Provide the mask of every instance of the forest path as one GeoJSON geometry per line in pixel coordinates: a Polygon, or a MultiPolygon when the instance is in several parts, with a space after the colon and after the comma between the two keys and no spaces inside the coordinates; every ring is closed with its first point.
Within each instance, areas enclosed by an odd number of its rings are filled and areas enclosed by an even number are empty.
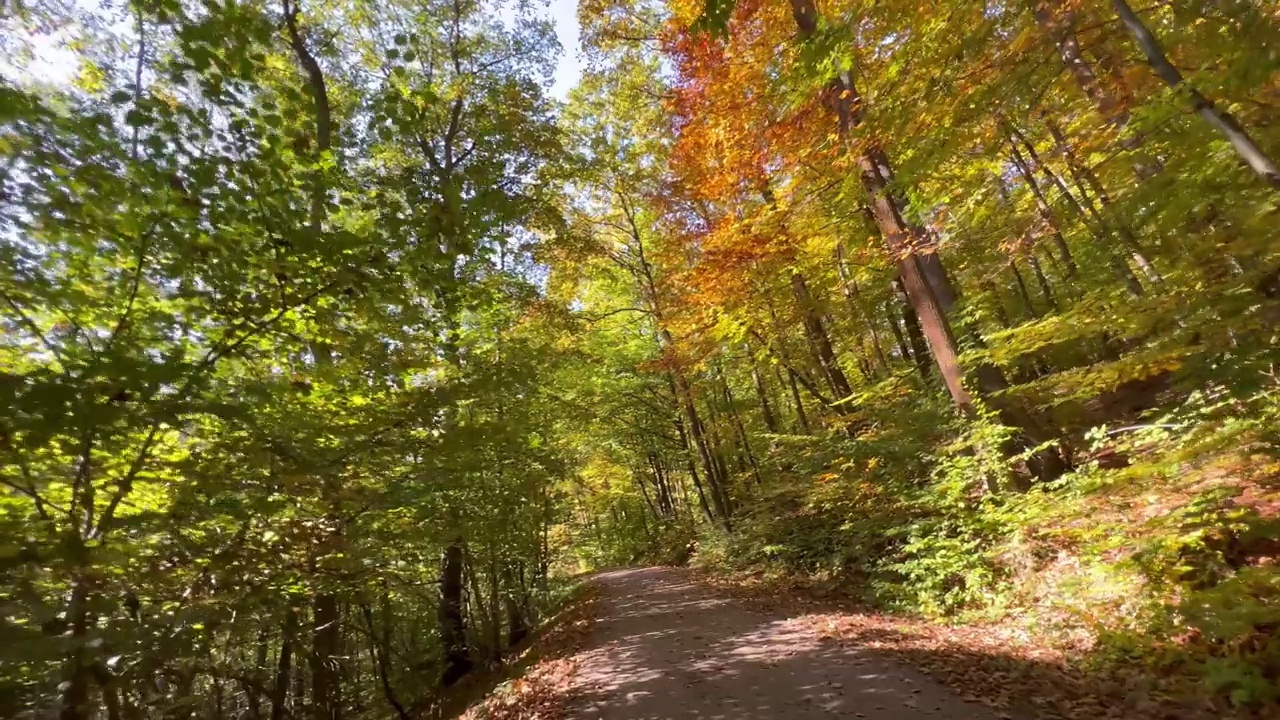
{"type": "Polygon", "coordinates": [[[670,568],[644,568],[610,572],[596,576],[603,593],[593,633],[579,660],[576,700],[568,716],[576,720],[650,720],[688,718],[740,720],[846,717],[873,720],[997,720],[1002,717],[986,707],[967,702],[918,671],[878,655],[874,650],[822,640],[815,632],[783,614],[763,614],[692,580],[687,572],[670,568]]]}

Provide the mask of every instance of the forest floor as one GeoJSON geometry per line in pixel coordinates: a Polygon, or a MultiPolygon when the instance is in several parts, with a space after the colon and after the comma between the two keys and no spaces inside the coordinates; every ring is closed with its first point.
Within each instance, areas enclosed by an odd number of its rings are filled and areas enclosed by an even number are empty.
{"type": "Polygon", "coordinates": [[[603,572],[585,581],[585,589],[530,647],[531,661],[516,669],[518,676],[469,711],[465,720],[654,720],[692,718],[731,720],[836,717],[876,720],[1191,720],[1245,716],[1215,711],[1211,705],[1181,703],[1145,674],[1093,676],[1040,638],[999,626],[943,625],[920,619],[859,611],[788,588],[709,576],[684,568],[650,567],[603,572]]]}
{"type": "Polygon", "coordinates": [[[883,720],[935,719],[994,720],[1024,716],[968,701],[924,673],[865,642],[843,643],[798,614],[762,609],[695,580],[689,571],[671,568],[641,568],[603,573],[594,580],[601,591],[594,631],[576,660],[576,672],[565,690],[570,696],[567,716],[576,720],[648,720],[687,718],[765,719],[843,717],[883,720]]]}

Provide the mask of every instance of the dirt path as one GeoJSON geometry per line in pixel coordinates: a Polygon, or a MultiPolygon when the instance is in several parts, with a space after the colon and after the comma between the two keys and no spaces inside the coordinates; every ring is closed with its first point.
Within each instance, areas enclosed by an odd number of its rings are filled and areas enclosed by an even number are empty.
{"type": "Polygon", "coordinates": [[[667,568],[648,568],[605,573],[598,578],[603,590],[598,620],[587,648],[579,657],[578,698],[568,716],[576,720],[646,720],[694,718],[740,720],[845,717],[875,720],[998,720],[1003,717],[985,707],[966,702],[917,671],[876,655],[874,651],[822,641],[814,632],[784,617],[760,614],[689,580],[685,572],[667,568]]]}

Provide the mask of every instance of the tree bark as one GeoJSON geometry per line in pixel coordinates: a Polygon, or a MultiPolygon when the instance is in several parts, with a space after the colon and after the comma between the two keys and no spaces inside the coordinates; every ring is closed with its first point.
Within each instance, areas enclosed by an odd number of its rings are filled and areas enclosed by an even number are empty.
{"type": "Polygon", "coordinates": [[[747,359],[750,364],[753,383],[761,410],[761,416],[767,430],[772,434],[777,434],[779,430],[778,422],[770,400],[768,391],[757,363],[749,344],[744,344],[744,348],[747,354],[747,359]]]}
{"type": "Polygon", "coordinates": [[[806,335],[834,397],[834,401],[838,402],[852,395],[852,390],[847,378],[840,366],[822,318],[810,293],[806,282],[801,274],[792,272],[790,282],[793,294],[800,308],[806,335]]]}
{"type": "Polygon", "coordinates": [[[289,607],[286,612],[281,631],[281,644],[277,661],[277,667],[271,697],[271,720],[283,720],[287,711],[286,705],[289,693],[289,687],[293,666],[292,660],[298,625],[298,614],[295,608],[289,607]]]}
{"type": "MultiPolygon", "coordinates": [[[[906,222],[899,200],[892,193],[894,177],[889,158],[882,148],[874,144],[865,144],[858,150],[857,161],[863,186],[870,198],[871,209],[890,255],[897,261],[904,288],[916,312],[942,378],[956,406],[969,416],[977,413],[974,397],[965,385],[956,341],[945,313],[956,297],[941,297],[929,279],[934,273],[946,277],[942,264],[936,253],[927,254],[934,272],[922,264],[918,249],[928,241],[925,231],[906,222]]],[[[847,138],[851,130],[862,124],[862,99],[848,71],[842,71],[832,84],[831,92],[839,120],[839,133],[847,138]]],[[[1016,454],[1017,446],[1032,443],[1039,434],[1037,424],[1027,413],[1015,408],[1000,408],[1001,419],[1024,435],[1003,449],[1006,455],[1016,454]]],[[[817,30],[817,11],[813,0],[792,0],[791,7],[802,40],[808,40],[817,30]]],[[[1037,452],[1028,464],[1033,473],[1046,480],[1059,476],[1066,468],[1057,452],[1037,452]]],[[[988,393],[1007,387],[1007,382],[996,367],[984,366],[976,369],[973,375],[980,393],[988,393]]]]}
{"type": "Polygon", "coordinates": [[[880,366],[888,372],[889,364],[872,317],[864,305],[856,283],[851,276],[847,267],[843,244],[837,244],[837,256],[836,260],[838,272],[844,294],[849,305],[851,314],[862,318],[869,334],[873,352],[880,366]]]}
{"type": "Polygon", "coordinates": [[[314,720],[342,720],[341,674],[341,634],[340,611],[336,597],[331,593],[318,593],[313,600],[313,645],[311,659],[313,716],[314,720]]]}
{"type": "Polygon", "coordinates": [[[927,384],[931,378],[931,366],[929,352],[914,308],[906,293],[900,278],[895,278],[893,282],[894,293],[900,298],[902,319],[910,342],[912,357],[918,373],[927,384]]]}
{"type": "Polygon", "coordinates": [[[1027,149],[1030,158],[1086,226],[1099,244],[1103,247],[1104,253],[1115,272],[1124,282],[1129,292],[1136,297],[1145,296],[1145,287],[1104,236],[1106,231],[1105,224],[1096,227],[1089,222],[1096,214],[1086,210],[1070,191],[1062,179],[1041,161],[1036,154],[1034,148],[1016,128],[1010,127],[1010,142],[1014,161],[1025,177],[1031,177],[1031,167],[1023,157],[1017,146],[1019,142],[1027,149]]]}
{"type": "Polygon", "coordinates": [[[1036,309],[1021,272],[1016,263],[1016,259],[1011,259],[1009,263],[1009,267],[1014,278],[1019,295],[1023,303],[1032,317],[1039,318],[1040,314],[1036,309]]]}
{"type": "Polygon", "coordinates": [[[1170,88],[1187,94],[1196,113],[1211,127],[1227,139],[1244,163],[1272,188],[1280,189],[1280,169],[1272,158],[1256,143],[1241,124],[1228,112],[1217,107],[1215,103],[1186,81],[1183,75],[1169,60],[1160,42],[1136,14],[1125,0],[1112,0],[1112,5],[1123,24],[1133,37],[1157,76],[1170,88]]]}
{"type": "Polygon", "coordinates": [[[439,635],[444,654],[444,668],[440,683],[446,687],[453,685],[473,668],[466,636],[466,625],[463,613],[463,602],[464,583],[463,572],[464,558],[463,539],[458,537],[443,550],[441,563],[440,602],[438,613],[439,635]]]}

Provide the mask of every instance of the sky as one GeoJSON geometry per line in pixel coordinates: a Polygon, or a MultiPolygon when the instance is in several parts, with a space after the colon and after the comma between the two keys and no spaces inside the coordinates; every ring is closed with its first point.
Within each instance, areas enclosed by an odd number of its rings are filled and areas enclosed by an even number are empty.
{"type": "Polygon", "coordinates": [[[566,98],[568,93],[576,83],[581,74],[581,65],[579,57],[579,29],[577,17],[577,0],[550,0],[549,13],[554,24],[556,33],[563,50],[556,67],[551,93],[555,97],[562,100],[566,98]]]}
{"type": "MultiPolygon", "coordinates": [[[[562,48],[554,73],[550,93],[554,97],[563,101],[581,76],[581,66],[578,47],[579,38],[577,14],[577,0],[550,0],[546,11],[554,24],[556,34],[562,48]]],[[[67,38],[60,35],[42,35],[34,38],[34,56],[27,68],[29,74],[54,83],[69,83],[76,72],[76,62],[74,53],[67,49],[64,44],[67,38]]],[[[0,56],[0,72],[13,71],[5,62],[4,58],[0,56]]]]}

